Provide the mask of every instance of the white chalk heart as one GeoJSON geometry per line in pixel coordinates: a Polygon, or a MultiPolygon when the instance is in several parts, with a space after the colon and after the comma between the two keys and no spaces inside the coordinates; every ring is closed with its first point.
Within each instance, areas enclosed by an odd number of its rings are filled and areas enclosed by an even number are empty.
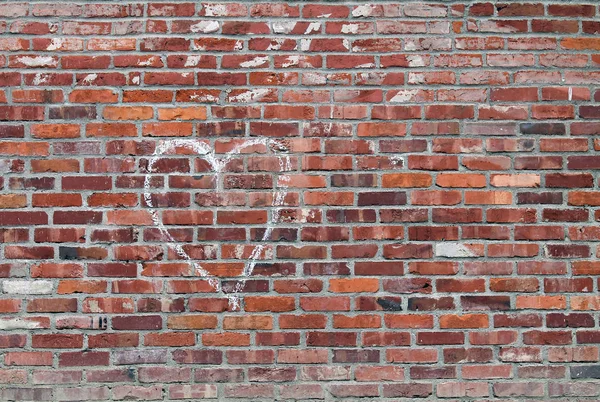
{"type": "MultiPolygon", "coordinates": [[[[216,173],[217,187],[216,191],[221,190],[220,185],[221,181],[219,176],[224,168],[234,155],[241,154],[244,149],[256,145],[263,145],[274,151],[287,152],[287,148],[283,142],[271,139],[249,139],[238,145],[224,155],[219,157],[215,155],[214,150],[204,141],[197,139],[180,139],[164,140],[159,143],[148,163],[144,184],[144,197],[146,205],[150,208],[152,221],[165,237],[168,243],[177,253],[181,257],[188,260],[194,267],[197,274],[208,279],[208,283],[218,292],[222,291],[220,281],[203,268],[199,262],[193,260],[179,243],[175,241],[163,223],[153,205],[150,191],[151,175],[154,165],[161,156],[179,148],[185,148],[192,151],[209,163],[212,171],[216,173]]],[[[265,247],[264,241],[268,240],[279,217],[278,210],[274,210],[270,220],[267,224],[261,243],[255,246],[245,264],[241,279],[238,280],[232,292],[227,293],[232,311],[240,308],[239,292],[242,290],[247,279],[252,273],[258,258],[265,247]]],[[[291,171],[291,162],[288,154],[277,153],[281,172],[291,171]]],[[[283,206],[287,191],[276,191],[271,206],[276,207],[283,206]]]]}

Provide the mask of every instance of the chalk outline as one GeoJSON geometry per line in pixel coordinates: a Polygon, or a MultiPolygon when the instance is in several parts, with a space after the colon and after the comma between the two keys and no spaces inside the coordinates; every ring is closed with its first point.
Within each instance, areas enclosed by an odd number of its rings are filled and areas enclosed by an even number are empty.
{"type": "MultiPolygon", "coordinates": [[[[292,170],[289,154],[280,154],[275,151],[287,152],[288,148],[283,141],[267,138],[249,139],[238,145],[221,157],[217,157],[211,146],[199,138],[191,139],[177,139],[160,140],[148,163],[144,180],[144,194],[145,206],[150,208],[151,218],[154,224],[168,240],[165,242],[173,247],[179,256],[188,260],[194,267],[196,274],[207,279],[209,284],[218,292],[222,291],[220,281],[206,271],[199,262],[192,260],[182,247],[180,242],[175,241],[162,222],[158,215],[158,210],[152,204],[150,189],[150,183],[153,167],[159,157],[176,148],[185,148],[195,152],[197,156],[201,157],[211,165],[212,170],[216,175],[217,185],[215,192],[222,191],[220,177],[223,169],[234,155],[239,155],[243,149],[256,145],[264,145],[276,154],[279,162],[280,172],[288,172],[292,170]]],[[[246,261],[242,275],[243,278],[238,280],[232,292],[226,294],[228,298],[230,308],[234,311],[240,309],[240,299],[238,295],[253,271],[261,252],[265,247],[264,242],[270,237],[274,224],[279,220],[279,209],[273,209],[271,219],[268,223],[260,244],[256,245],[246,261]]],[[[276,191],[271,207],[279,207],[284,206],[284,201],[288,191],[276,191]]],[[[287,188],[285,184],[277,182],[289,180],[285,175],[274,184],[282,188],[287,188]]]]}

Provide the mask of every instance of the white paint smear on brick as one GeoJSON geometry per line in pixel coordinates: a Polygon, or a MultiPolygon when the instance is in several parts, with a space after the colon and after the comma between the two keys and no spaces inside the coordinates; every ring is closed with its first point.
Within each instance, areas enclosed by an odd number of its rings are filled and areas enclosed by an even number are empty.
{"type": "Polygon", "coordinates": [[[425,75],[422,73],[410,73],[409,76],[408,82],[411,84],[421,84],[425,83],[425,75]]]}
{"type": "Polygon", "coordinates": [[[81,82],[83,84],[90,84],[97,78],[97,74],[93,73],[92,74],[88,74],[81,82]]]}
{"type": "Polygon", "coordinates": [[[374,9],[372,5],[363,5],[359,6],[352,11],[352,16],[355,17],[368,17],[372,14],[373,10],[374,9]]]}
{"type": "Polygon", "coordinates": [[[44,83],[48,81],[48,75],[46,74],[41,73],[37,73],[34,77],[33,81],[33,85],[37,85],[36,86],[44,83]]]}
{"type": "Polygon", "coordinates": [[[270,51],[273,50],[279,50],[284,42],[286,40],[284,39],[275,39],[268,45],[270,46],[266,49],[270,51]]]}
{"type": "Polygon", "coordinates": [[[408,51],[412,51],[417,50],[417,48],[415,42],[411,41],[405,43],[405,48],[404,50],[408,51]]]}
{"type": "Polygon", "coordinates": [[[197,64],[200,60],[202,56],[200,55],[193,55],[191,56],[187,56],[186,63],[185,61],[184,67],[187,67],[196,66],[197,64]]]}
{"type": "Polygon", "coordinates": [[[292,32],[296,25],[296,21],[285,21],[283,22],[274,22],[272,26],[273,28],[273,32],[276,34],[287,34],[291,32],[292,32]]]}
{"type": "Polygon", "coordinates": [[[357,24],[343,24],[341,28],[341,33],[348,34],[354,34],[358,33],[359,27],[359,25],[357,24]]]}
{"type": "Polygon", "coordinates": [[[446,242],[444,243],[439,243],[435,245],[435,255],[438,257],[463,258],[466,257],[478,257],[478,255],[472,252],[468,245],[457,243],[446,242]]]}
{"type": "Polygon", "coordinates": [[[62,45],[63,41],[62,40],[58,38],[55,38],[51,40],[51,43],[47,46],[46,50],[51,51],[59,49],[62,45]]]}
{"type": "Polygon", "coordinates": [[[299,55],[291,55],[287,57],[287,61],[283,63],[282,62],[282,67],[288,67],[296,65],[298,65],[300,57],[299,55]]]}
{"type": "Polygon", "coordinates": [[[151,66],[153,64],[153,60],[149,59],[150,60],[146,60],[138,62],[138,65],[141,66],[151,66]]]}
{"type": "Polygon", "coordinates": [[[35,57],[27,56],[18,57],[18,61],[23,64],[30,67],[54,66],[57,66],[57,61],[53,57],[49,56],[33,56],[35,57]]]}
{"type": "Polygon", "coordinates": [[[308,26],[304,33],[305,34],[309,34],[313,32],[319,32],[321,28],[321,23],[319,22],[311,22],[308,26]]]}
{"type": "Polygon", "coordinates": [[[235,103],[248,103],[260,100],[271,91],[265,88],[259,88],[257,89],[249,90],[244,93],[239,94],[230,98],[229,101],[235,103]]]}
{"type": "Polygon", "coordinates": [[[307,51],[311,48],[310,47],[312,40],[310,39],[301,39],[300,44],[300,49],[303,51],[307,51]]]}
{"type": "Polygon", "coordinates": [[[423,67],[426,65],[425,60],[422,56],[418,55],[408,55],[407,58],[408,63],[409,67],[423,67]]]}
{"type": "Polygon", "coordinates": [[[195,33],[201,32],[204,33],[208,33],[215,32],[219,30],[219,23],[216,21],[202,21],[200,22],[190,26],[190,30],[195,33]]]}
{"type": "Polygon", "coordinates": [[[410,102],[418,92],[418,90],[414,89],[412,90],[400,90],[391,100],[390,98],[390,102],[397,102],[401,103],[406,102],[410,102]]]}
{"type": "Polygon", "coordinates": [[[395,155],[388,156],[391,163],[397,166],[399,165],[402,166],[403,164],[403,158],[399,156],[395,155]]]}
{"type": "Polygon", "coordinates": [[[258,56],[253,59],[245,62],[240,63],[240,66],[244,68],[257,67],[263,65],[266,61],[268,64],[269,56],[258,56]]]}
{"type": "Polygon", "coordinates": [[[202,95],[196,94],[190,95],[190,99],[201,103],[204,102],[218,102],[219,98],[213,95],[209,94],[202,95]]]}
{"type": "Polygon", "coordinates": [[[221,16],[225,16],[227,13],[227,9],[226,5],[222,4],[205,4],[204,6],[205,16],[212,16],[216,17],[221,16]]]}
{"type": "Polygon", "coordinates": [[[7,319],[0,319],[0,330],[4,330],[27,329],[35,329],[40,328],[40,323],[36,321],[30,320],[25,320],[21,318],[11,318],[7,319]]]}
{"type": "Polygon", "coordinates": [[[53,282],[46,280],[35,280],[33,281],[4,281],[3,286],[3,292],[11,294],[51,294],[53,289],[53,282]]]}

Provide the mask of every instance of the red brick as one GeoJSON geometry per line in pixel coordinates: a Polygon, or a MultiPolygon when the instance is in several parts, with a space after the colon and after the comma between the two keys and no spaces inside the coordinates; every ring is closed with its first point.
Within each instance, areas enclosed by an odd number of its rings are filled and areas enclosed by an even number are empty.
{"type": "Polygon", "coordinates": [[[52,352],[47,352],[37,351],[35,352],[9,352],[5,354],[4,359],[4,363],[8,366],[52,366],[52,352]]]}

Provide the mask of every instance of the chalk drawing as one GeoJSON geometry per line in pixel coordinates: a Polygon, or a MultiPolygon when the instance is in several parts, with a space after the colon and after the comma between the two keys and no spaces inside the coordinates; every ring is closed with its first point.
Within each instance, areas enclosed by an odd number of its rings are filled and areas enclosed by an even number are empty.
{"type": "MultiPolygon", "coordinates": [[[[210,145],[200,139],[173,139],[160,141],[148,163],[146,175],[144,181],[144,198],[146,206],[150,208],[150,212],[153,223],[167,239],[167,244],[171,245],[179,256],[187,260],[192,264],[197,275],[207,278],[208,283],[218,292],[222,292],[220,281],[203,268],[201,264],[190,257],[179,242],[175,241],[160,219],[158,212],[153,205],[151,197],[150,186],[152,170],[157,160],[163,155],[178,148],[185,148],[191,150],[210,164],[212,171],[216,173],[217,187],[215,191],[222,191],[220,176],[223,169],[234,156],[239,154],[246,148],[257,145],[264,145],[276,154],[281,172],[291,171],[291,162],[287,147],[283,141],[265,138],[260,139],[249,139],[238,145],[222,156],[216,156],[210,145]]],[[[279,209],[274,209],[269,222],[260,243],[255,246],[245,264],[241,279],[237,281],[232,291],[227,293],[231,310],[237,310],[241,307],[239,294],[245,285],[247,278],[251,276],[258,259],[265,247],[265,243],[271,235],[274,225],[279,219],[279,209]]],[[[276,208],[284,205],[284,201],[287,194],[287,190],[280,190],[275,192],[271,206],[276,208]]],[[[280,183],[279,187],[285,189],[287,185],[280,183]]]]}

